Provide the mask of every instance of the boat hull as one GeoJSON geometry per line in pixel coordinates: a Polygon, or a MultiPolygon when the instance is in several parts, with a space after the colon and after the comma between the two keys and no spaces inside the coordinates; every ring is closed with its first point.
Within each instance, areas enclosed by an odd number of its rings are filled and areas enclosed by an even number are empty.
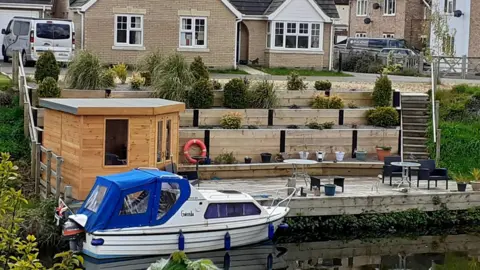
{"type": "MultiPolygon", "coordinates": [[[[103,259],[127,257],[157,255],[169,255],[174,252],[182,249],[180,242],[180,233],[163,233],[159,232],[154,234],[132,235],[125,234],[109,235],[103,235],[87,234],[83,247],[82,252],[91,257],[98,259],[103,259]],[[91,245],[91,240],[101,238],[104,240],[104,245],[96,246],[91,245]]],[[[228,233],[230,237],[230,247],[238,247],[250,245],[262,242],[269,239],[269,224],[273,224],[274,232],[283,221],[283,216],[268,223],[254,224],[241,227],[211,230],[191,231],[183,230],[182,234],[184,241],[183,251],[190,253],[201,252],[225,249],[226,235],[228,233]]]]}

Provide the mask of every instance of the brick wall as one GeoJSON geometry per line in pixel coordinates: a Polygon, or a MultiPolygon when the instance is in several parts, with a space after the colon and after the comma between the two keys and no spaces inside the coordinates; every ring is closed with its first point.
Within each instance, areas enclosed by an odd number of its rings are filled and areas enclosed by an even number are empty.
{"type": "Polygon", "coordinates": [[[247,20],[243,22],[248,29],[249,36],[248,49],[248,60],[255,60],[257,57],[259,60],[259,65],[263,65],[265,62],[264,56],[265,58],[266,41],[266,35],[267,21],[261,21],[255,20],[249,21],[247,20]]]}
{"type": "Polygon", "coordinates": [[[426,29],[425,20],[425,6],[423,1],[411,0],[407,0],[407,4],[408,8],[405,11],[405,31],[404,37],[411,46],[414,46],[419,49],[423,47],[421,39],[421,35],[428,35],[429,28],[426,29]]]}
{"type": "Polygon", "coordinates": [[[110,63],[124,62],[130,64],[134,64],[139,56],[158,48],[166,54],[176,52],[179,45],[179,25],[180,21],[179,10],[187,10],[194,9],[200,12],[211,14],[207,17],[207,36],[208,52],[182,52],[190,62],[195,56],[200,55],[207,66],[222,67],[232,67],[234,62],[235,42],[235,17],[221,1],[213,0],[204,0],[196,1],[182,0],[170,1],[148,0],[102,0],[97,2],[85,13],[85,48],[98,54],[102,61],[110,63]],[[120,9],[129,9],[140,10],[144,12],[144,51],[128,50],[113,50],[114,41],[114,34],[115,14],[120,9]]]}
{"type": "Polygon", "coordinates": [[[480,38],[480,16],[477,14],[480,14],[480,1],[476,0],[471,0],[470,19],[470,32],[469,45],[468,56],[471,57],[480,57],[480,45],[478,41],[480,38]]]}
{"type": "Polygon", "coordinates": [[[280,52],[275,52],[275,50],[266,51],[265,56],[266,65],[270,67],[284,67],[325,69],[328,69],[329,65],[330,48],[331,32],[331,24],[325,24],[324,26],[323,47],[324,51],[323,53],[307,52],[294,52],[290,53],[280,52]]]}

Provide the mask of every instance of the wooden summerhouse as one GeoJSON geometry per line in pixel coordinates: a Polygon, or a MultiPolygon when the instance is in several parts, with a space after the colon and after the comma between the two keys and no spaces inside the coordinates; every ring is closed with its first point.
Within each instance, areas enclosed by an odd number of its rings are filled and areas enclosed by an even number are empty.
{"type": "Polygon", "coordinates": [[[43,145],[64,158],[62,170],[63,181],[62,186],[71,185],[74,199],[84,199],[88,194],[95,181],[96,176],[122,172],[139,167],[156,167],[161,169],[167,164],[173,162],[178,163],[179,123],[179,113],[184,111],[186,107],[183,103],[160,99],[100,99],[40,99],[40,106],[45,107],[43,145]]]}

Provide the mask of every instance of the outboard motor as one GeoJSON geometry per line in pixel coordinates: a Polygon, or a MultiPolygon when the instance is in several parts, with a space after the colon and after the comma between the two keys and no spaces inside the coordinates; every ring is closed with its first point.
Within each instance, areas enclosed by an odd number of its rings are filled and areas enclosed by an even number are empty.
{"type": "Polygon", "coordinates": [[[83,227],[74,221],[69,219],[63,225],[63,227],[62,234],[65,239],[69,240],[69,244],[70,250],[75,251],[73,252],[79,251],[83,248],[82,247],[81,245],[83,241],[82,240],[84,233],[85,232],[83,227]]]}

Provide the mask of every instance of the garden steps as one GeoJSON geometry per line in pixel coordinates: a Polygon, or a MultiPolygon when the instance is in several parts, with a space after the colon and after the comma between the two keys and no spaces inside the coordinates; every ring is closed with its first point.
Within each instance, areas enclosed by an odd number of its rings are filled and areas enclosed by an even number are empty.
{"type": "Polygon", "coordinates": [[[428,107],[429,105],[428,96],[424,94],[402,94],[401,98],[403,141],[403,154],[404,160],[411,160],[426,159],[429,157],[428,150],[426,145],[427,141],[426,137],[429,118],[429,112],[428,107]]]}
{"type": "Polygon", "coordinates": [[[419,143],[425,145],[427,138],[425,137],[404,137],[403,139],[404,143],[404,147],[406,145],[418,145],[419,143]]]}

